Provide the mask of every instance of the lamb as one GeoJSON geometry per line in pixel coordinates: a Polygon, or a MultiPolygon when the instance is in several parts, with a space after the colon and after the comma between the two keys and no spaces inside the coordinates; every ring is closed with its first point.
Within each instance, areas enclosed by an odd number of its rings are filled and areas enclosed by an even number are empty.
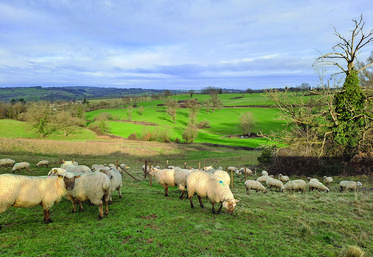
{"type": "Polygon", "coordinates": [[[78,165],[78,162],[74,161],[76,160],[68,161],[64,161],[63,159],[63,162],[61,166],[61,168],[65,168],[64,169],[71,165],[78,165]]]}
{"type": "Polygon", "coordinates": [[[175,181],[175,170],[173,169],[164,169],[152,168],[149,173],[149,175],[154,176],[159,184],[163,187],[164,187],[165,192],[164,196],[168,197],[168,187],[171,186],[176,186],[175,181]]]}
{"type": "Polygon", "coordinates": [[[213,174],[221,178],[224,184],[229,186],[231,181],[230,175],[225,171],[221,170],[217,170],[213,172],[213,174]]]}
{"type": "Polygon", "coordinates": [[[283,184],[280,180],[269,177],[266,181],[266,184],[270,191],[273,187],[277,189],[282,192],[283,188],[283,184]]]}
{"type": "Polygon", "coordinates": [[[360,188],[362,187],[362,183],[361,182],[349,181],[341,181],[339,185],[340,186],[340,190],[341,192],[344,191],[355,191],[355,192],[360,188]]]}
{"type": "Polygon", "coordinates": [[[284,176],[281,174],[280,173],[278,177],[280,181],[284,182],[288,182],[289,181],[289,177],[288,176],[284,176]]]}
{"type": "Polygon", "coordinates": [[[120,172],[115,168],[111,168],[107,167],[99,170],[101,172],[105,174],[110,178],[111,178],[110,195],[109,204],[112,204],[112,198],[111,196],[113,191],[117,190],[119,194],[119,198],[122,198],[121,188],[122,186],[122,176],[120,172]]]}
{"type": "MultiPolygon", "coordinates": [[[[110,178],[106,175],[100,172],[95,172],[93,173],[87,173],[83,174],[76,180],[74,189],[70,191],[66,194],[66,198],[72,202],[73,208],[73,213],[77,212],[76,211],[75,202],[77,201],[79,204],[79,212],[83,211],[84,209],[81,203],[83,201],[90,200],[91,203],[99,206],[99,215],[98,219],[101,220],[104,214],[108,215],[108,203],[110,196],[110,187],[111,185],[110,178]],[[106,208],[104,213],[103,208],[103,201],[106,208]]],[[[53,174],[60,175],[66,173],[65,169],[60,168],[58,169],[52,169],[51,173],[53,174]]]]}
{"type": "Polygon", "coordinates": [[[309,191],[314,191],[312,190],[317,189],[318,191],[322,191],[329,192],[329,189],[324,185],[320,182],[316,181],[311,181],[308,183],[309,189],[309,191]]]}
{"type": "Polygon", "coordinates": [[[28,171],[29,171],[30,163],[26,162],[22,162],[18,163],[15,163],[12,169],[13,174],[14,172],[19,170],[26,169],[28,171]]]}
{"type": "Polygon", "coordinates": [[[216,213],[214,207],[216,203],[222,203],[217,212],[217,214],[221,212],[223,205],[225,209],[226,208],[229,214],[233,214],[236,203],[240,201],[235,199],[228,185],[225,185],[221,178],[215,175],[211,175],[203,171],[194,171],[187,177],[188,197],[190,201],[191,208],[195,208],[194,207],[192,200],[193,195],[196,193],[200,203],[200,207],[204,208],[201,197],[207,197],[210,201],[212,205],[212,213],[215,214],[216,213]]]}
{"type": "Polygon", "coordinates": [[[289,192],[297,191],[301,191],[303,195],[304,194],[306,190],[306,182],[304,180],[301,179],[289,181],[283,186],[282,191],[291,191],[289,192]]]}
{"type": "Polygon", "coordinates": [[[244,184],[245,184],[246,191],[248,194],[250,190],[256,190],[256,192],[261,191],[265,193],[267,192],[266,188],[259,182],[254,180],[246,180],[244,184]]]}
{"type": "Polygon", "coordinates": [[[14,160],[7,158],[5,159],[0,159],[0,167],[3,166],[7,167],[8,166],[12,166],[16,163],[15,160],[14,160]]]}
{"type": "Polygon", "coordinates": [[[70,173],[66,173],[61,175],[53,177],[39,176],[27,176],[8,174],[0,175],[0,214],[6,210],[11,206],[16,207],[25,207],[23,208],[32,207],[38,205],[42,205],[44,212],[44,216],[43,220],[46,224],[52,222],[49,211],[55,202],[58,203],[65,194],[74,188],[75,182],[78,177],[70,173]]]}
{"type": "Polygon", "coordinates": [[[231,166],[229,166],[228,168],[227,166],[227,171],[231,172],[235,172],[239,170],[235,167],[231,166]]]}
{"type": "Polygon", "coordinates": [[[325,184],[329,184],[333,182],[333,178],[331,177],[324,176],[324,182],[325,184]]]}
{"type": "Polygon", "coordinates": [[[43,161],[39,161],[36,165],[36,167],[40,167],[44,166],[48,167],[49,163],[48,160],[41,160],[43,161]]]}

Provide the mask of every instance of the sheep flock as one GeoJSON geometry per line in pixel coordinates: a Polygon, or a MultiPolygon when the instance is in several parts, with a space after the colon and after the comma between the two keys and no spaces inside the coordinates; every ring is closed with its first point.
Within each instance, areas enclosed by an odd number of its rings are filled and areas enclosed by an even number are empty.
{"type": "MultiPolygon", "coordinates": [[[[44,213],[43,221],[47,223],[52,222],[50,215],[50,209],[64,197],[72,203],[72,213],[76,212],[75,203],[79,204],[79,211],[85,211],[82,202],[88,201],[98,207],[98,220],[103,219],[104,215],[109,215],[109,205],[113,204],[112,197],[122,198],[122,192],[126,191],[123,182],[123,174],[130,168],[124,164],[94,164],[90,167],[86,165],[78,164],[76,160],[66,161],[55,165],[47,160],[42,160],[32,165],[27,162],[17,162],[11,159],[0,159],[0,167],[11,169],[12,173],[0,175],[0,214],[12,206],[26,208],[41,205],[44,213]],[[48,166],[49,172],[44,176],[32,176],[33,170],[48,166]],[[23,169],[27,170],[25,175],[15,174],[23,169]]],[[[211,204],[213,214],[221,213],[224,208],[228,214],[233,214],[235,208],[241,200],[235,199],[232,180],[234,178],[244,185],[248,199],[254,197],[251,191],[266,193],[272,194],[300,192],[302,194],[311,193],[315,191],[327,193],[330,191],[329,187],[334,184],[342,192],[357,191],[362,187],[362,183],[358,181],[341,181],[338,186],[334,178],[324,176],[322,182],[315,178],[302,179],[302,178],[293,179],[281,174],[277,176],[271,175],[267,171],[255,172],[248,168],[238,168],[231,166],[224,169],[220,167],[216,169],[212,166],[196,169],[183,167],[169,166],[162,168],[155,165],[148,167],[142,166],[142,172],[154,179],[164,188],[164,196],[169,197],[169,187],[177,187],[181,193],[179,198],[182,200],[186,194],[189,201],[190,207],[194,209],[193,196],[197,195],[200,207],[204,209],[203,198],[207,199],[211,204]],[[215,210],[216,204],[221,205],[215,210]],[[253,177],[248,180],[248,176],[253,177]]]]}

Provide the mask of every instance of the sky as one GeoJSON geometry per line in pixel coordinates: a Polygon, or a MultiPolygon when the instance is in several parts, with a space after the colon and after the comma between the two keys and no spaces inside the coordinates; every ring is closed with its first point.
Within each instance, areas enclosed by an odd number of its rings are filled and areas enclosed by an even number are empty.
{"type": "MultiPolygon", "coordinates": [[[[0,0],[0,87],[27,86],[91,86],[129,88],[175,89],[191,89],[196,90],[208,87],[239,89],[262,89],[297,86],[303,83],[317,85],[335,71],[326,67],[316,68],[313,64],[318,56],[332,51],[332,47],[339,42],[334,30],[348,37],[354,26],[352,19],[359,19],[363,15],[367,33],[373,28],[373,0],[262,0],[258,1],[250,0],[28,0],[0,0]]],[[[359,60],[365,61],[373,50],[372,44],[359,54],[359,60]]]]}

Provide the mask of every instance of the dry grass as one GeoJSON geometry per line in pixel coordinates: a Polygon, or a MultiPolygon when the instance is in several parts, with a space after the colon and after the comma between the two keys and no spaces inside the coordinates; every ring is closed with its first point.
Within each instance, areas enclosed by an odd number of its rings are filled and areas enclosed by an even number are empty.
{"type": "Polygon", "coordinates": [[[362,257],[366,254],[357,246],[349,246],[348,248],[343,250],[341,256],[342,257],[362,257]]]}

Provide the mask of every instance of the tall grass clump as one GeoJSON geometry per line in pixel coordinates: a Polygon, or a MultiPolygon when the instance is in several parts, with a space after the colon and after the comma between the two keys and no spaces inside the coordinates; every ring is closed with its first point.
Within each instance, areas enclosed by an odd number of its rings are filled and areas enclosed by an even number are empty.
{"type": "Polygon", "coordinates": [[[361,248],[357,246],[349,246],[348,248],[344,249],[343,250],[341,256],[342,257],[362,257],[366,254],[361,250],[361,248]]]}

